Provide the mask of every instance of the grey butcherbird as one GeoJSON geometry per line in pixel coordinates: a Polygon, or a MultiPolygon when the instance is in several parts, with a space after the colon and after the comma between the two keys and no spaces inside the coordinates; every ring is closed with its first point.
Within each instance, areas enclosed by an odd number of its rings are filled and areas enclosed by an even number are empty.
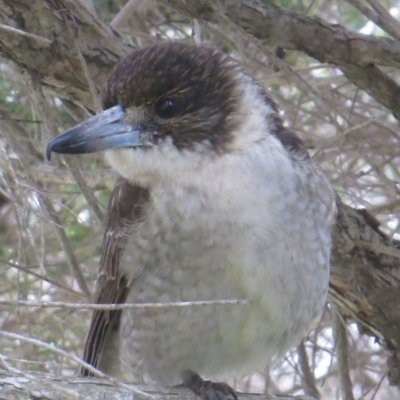
{"type": "Polygon", "coordinates": [[[118,64],[109,78],[102,95],[104,111],[51,141],[46,153],[80,154],[105,150],[105,159],[121,176],[111,196],[95,297],[95,303],[150,303],[231,299],[249,299],[249,304],[136,309],[120,311],[94,311],[86,344],[84,360],[109,374],[127,380],[171,385],[185,383],[206,397],[213,398],[209,388],[224,391],[224,387],[201,380],[198,375],[221,378],[246,374],[264,367],[302,339],[325,303],[328,286],[332,227],[336,211],[333,190],[322,173],[310,159],[301,140],[285,128],[269,95],[230,57],[212,48],[175,41],[163,41],[150,46],[136,49],[118,64]]]}

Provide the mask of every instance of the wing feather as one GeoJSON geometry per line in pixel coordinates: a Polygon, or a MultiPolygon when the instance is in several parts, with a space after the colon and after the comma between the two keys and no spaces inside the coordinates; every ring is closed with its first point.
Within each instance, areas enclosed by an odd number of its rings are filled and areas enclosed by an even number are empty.
{"type": "MultiPolygon", "coordinates": [[[[114,188],[108,203],[108,212],[106,228],[103,239],[103,247],[100,261],[94,301],[95,304],[120,304],[125,302],[129,290],[128,281],[119,268],[120,260],[127,238],[127,229],[133,224],[137,223],[142,217],[144,209],[148,200],[148,190],[131,184],[125,178],[119,178],[114,188]]],[[[98,367],[99,361],[106,342],[107,335],[111,329],[118,329],[121,310],[94,310],[86,340],[83,359],[94,367],[98,367]]],[[[93,375],[84,367],[81,371],[82,376],[89,376],[93,375]]]]}

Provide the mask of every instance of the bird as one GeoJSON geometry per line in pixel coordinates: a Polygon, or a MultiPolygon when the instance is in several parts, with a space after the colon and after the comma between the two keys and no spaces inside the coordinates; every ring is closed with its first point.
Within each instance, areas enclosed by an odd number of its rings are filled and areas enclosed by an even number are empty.
{"type": "MultiPolygon", "coordinates": [[[[240,63],[231,56],[211,46],[176,40],[162,40],[150,45],[135,48],[114,67],[102,92],[103,111],[53,139],[48,145],[46,153],[79,154],[103,151],[106,162],[120,176],[111,194],[94,299],[97,304],[202,302],[208,304],[190,306],[115,310],[94,310],[84,350],[84,361],[110,375],[130,382],[169,385],[187,385],[207,399],[236,398],[236,392],[224,383],[213,381],[250,374],[271,364],[304,338],[313,322],[321,313],[326,301],[330,269],[331,233],[336,214],[334,190],[323,173],[312,160],[302,140],[285,125],[271,96],[240,63]],[[239,304],[225,304],[223,300],[240,300],[239,304]]],[[[81,374],[88,376],[90,372],[84,368],[81,374]]]]}

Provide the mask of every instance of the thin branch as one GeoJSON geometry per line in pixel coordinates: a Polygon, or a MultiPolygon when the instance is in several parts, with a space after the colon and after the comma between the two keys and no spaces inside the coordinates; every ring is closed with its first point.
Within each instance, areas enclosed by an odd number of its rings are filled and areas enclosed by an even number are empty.
{"type": "Polygon", "coordinates": [[[0,305],[7,305],[19,307],[58,308],[65,308],[85,310],[116,310],[133,309],[160,308],[183,307],[199,306],[218,305],[225,305],[250,304],[249,300],[234,300],[221,300],[199,301],[176,302],[156,303],[146,303],[132,304],[128,303],[118,304],[102,304],[80,303],[52,302],[36,302],[20,300],[0,300],[0,305]]]}
{"type": "Polygon", "coordinates": [[[97,14],[93,0],[79,0],[88,10],[93,16],[97,18],[97,14]]]}
{"type": "MultiPolygon", "coordinates": [[[[3,155],[4,159],[8,160],[8,165],[9,181],[4,180],[6,193],[7,193],[8,197],[12,199],[12,203],[15,208],[18,223],[20,227],[24,226],[24,208],[19,199],[20,197],[16,189],[19,187],[19,180],[16,172],[11,164],[9,159],[9,155],[1,149],[0,151],[3,155]]],[[[29,226],[26,226],[25,229],[28,241],[28,244],[37,261],[39,264],[41,270],[44,271],[45,270],[42,258],[37,250],[37,244],[34,235],[31,230],[29,226]]]]}
{"type": "Polygon", "coordinates": [[[357,241],[355,242],[356,246],[366,249],[373,252],[377,254],[384,254],[400,259],[400,250],[393,247],[386,246],[382,244],[378,243],[371,243],[363,241],[357,241]]]}
{"type": "Polygon", "coordinates": [[[375,397],[379,390],[384,380],[387,376],[387,373],[384,373],[374,389],[374,391],[370,399],[371,400],[375,400],[375,397]]]}
{"type": "Polygon", "coordinates": [[[119,387],[123,388],[128,389],[133,393],[144,397],[148,399],[155,400],[156,397],[150,394],[135,388],[105,374],[79,358],[63,350],[56,347],[52,344],[49,344],[36,339],[26,337],[15,333],[6,332],[0,330],[0,336],[7,338],[24,342],[43,348],[52,352],[60,355],[72,361],[91,372],[94,376],[106,379],[119,387]]]}
{"type": "MultiPolygon", "coordinates": [[[[7,357],[0,355],[0,360],[5,370],[13,374],[13,379],[17,380],[16,377],[23,377],[23,379],[34,380],[37,378],[33,375],[24,371],[22,371],[9,365],[6,360],[7,357]]],[[[59,385],[55,384],[51,381],[45,381],[44,385],[46,389],[50,389],[57,392],[59,397],[60,394],[67,396],[68,399],[74,398],[79,399],[80,395],[73,390],[61,387],[59,385]]],[[[34,396],[30,396],[31,400],[34,396]]],[[[40,399],[36,395],[35,398],[40,399]]]]}
{"type": "Polygon", "coordinates": [[[260,39],[250,34],[234,23],[228,18],[222,15],[220,17],[226,27],[228,27],[237,34],[246,36],[260,53],[265,55],[269,60],[290,77],[294,78],[294,80],[304,91],[308,93],[315,103],[320,105],[330,122],[340,130],[337,120],[337,115],[339,115],[345,120],[347,120],[346,116],[339,111],[332,103],[331,101],[327,100],[323,94],[321,93],[308,82],[296,71],[289,65],[278,57],[271,51],[262,44],[260,39]],[[331,115],[333,111],[334,115],[331,115]]]}
{"type": "Polygon", "coordinates": [[[378,38],[365,35],[349,30],[339,25],[330,24],[318,18],[305,16],[275,5],[270,2],[246,1],[245,0],[225,3],[218,1],[211,3],[206,0],[188,0],[184,2],[177,0],[167,0],[172,7],[191,17],[216,23],[220,23],[224,16],[258,39],[273,41],[275,45],[288,49],[299,50],[323,63],[327,62],[337,65],[351,81],[371,95],[379,102],[392,111],[396,118],[400,120],[400,105],[397,100],[400,96],[400,87],[397,82],[381,71],[376,65],[400,67],[400,42],[389,38],[378,38]]]}
{"type": "Polygon", "coordinates": [[[350,4],[358,10],[370,20],[382,29],[400,41],[400,29],[396,26],[391,23],[393,21],[388,20],[374,10],[368,7],[363,3],[359,0],[346,0],[346,2],[350,4]]]}
{"type": "MultiPolygon", "coordinates": [[[[26,87],[33,108],[40,117],[43,122],[42,126],[48,140],[52,138],[54,134],[58,134],[58,128],[54,120],[51,115],[51,112],[42,89],[41,83],[34,77],[28,74],[24,74],[25,80],[27,84],[26,87]]],[[[72,162],[70,157],[64,157],[67,165],[69,169],[87,202],[89,207],[98,221],[99,221],[102,225],[105,219],[103,213],[100,208],[92,190],[88,186],[84,180],[82,174],[76,161],[72,162]]]]}
{"type": "Polygon", "coordinates": [[[4,130],[1,125],[6,121],[0,121],[0,126],[2,131],[8,142],[12,144],[13,150],[18,154],[19,159],[25,170],[25,172],[31,185],[38,189],[37,193],[40,201],[44,206],[49,218],[53,224],[53,226],[59,239],[67,259],[67,261],[81,290],[87,297],[91,297],[91,294],[71,246],[57,213],[49,200],[46,196],[41,195],[41,192],[43,185],[32,177],[30,173],[30,167],[31,155],[26,153],[25,149],[18,140],[18,134],[24,135],[24,129],[17,123],[13,121],[13,131],[8,131],[8,125],[5,125],[4,130]]]}
{"type": "Polygon", "coordinates": [[[321,399],[321,394],[317,388],[315,380],[314,375],[311,370],[309,363],[305,345],[304,340],[298,345],[297,349],[299,358],[299,365],[303,376],[301,376],[305,391],[306,394],[311,396],[318,400],[321,399]]]}
{"type": "Polygon", "coordinates": [[[81,296],[83,296],[82,293],[76,291],[59,283],[48,278],[31,270],[29,267],[13,263],[2,258],[0,258],[0,263],[2,263],[16,269],[20,271],[22,271],[39,279],[43,281],[45,281],[51,284],[67,291],[70,293],[81,296]]]}
{"type": "Polygon", "coordinates": [[[104,214],[100,208],[97,199],[94,194],[93,190],[90,188],[85,180],[81,170],[79,169],[79,165],[71,156],[65,155],[64,159],[70,171],[74,178],[75,182],[79,187],[84,197],[87,202],[88,206],[100,224],[103,224],[105,220],[104,214]]]}
{"type": "Polygon", "coordinates": [[[0,30],[16,34],[30,38],[47,45],[50,45],[53,41],[49,39],[30,33],[24,31],[20,29],[14,28],[13,27],[2,24],[0,24],[0,30]]]}
{"type": "Polygon", "coordinates": [[[328,62],[338,65],[349,64],[363,66],[371,64],[399,67],[400,61],[400,43],[396,40],[365,35],[348,29],[338,24],[330,24],[320,18],[306,16],[276,5],[267,1],[250,1],[246,0],[226,2],[220,0],[212,2],[205,0],[187,0],[183,2],[179,0],[166,0],[172,7],[191,17],[213,22],[218,24],[223,14],[250,34],[260,39],[271,41],[276,45],[288,49],[299,50],[323,62],[328,62]]]}
{"type": "Polygon", "coordinates": [[[118,30],[126,23],[133,13],[140,5],[144,1],[142,0],[129,0],[113,19],[110,25],[113,29],[118,30]]]}
{"type": "Polygon", "coordinates": [[[349,366],[348,361],[348,352],[347,329],[337,309],[333,313],[336,350],[339,368],[339,373],[342,393],[344,400],[354,400],[354,396],[352,390],[352,384],[350,376],[349,366]]]}
{"type": "MultiPolygon", "coordinates": [[[[44,183],[63,185],[76,184],[76,180],[69,171],[54,166],[49,164],[45,164],[41,162],[36,162],[31,167],[30,174],[36,179],[44,183]]],[[[116,180],[116,174],[111,169],[99,168],[94,171],[80,171],[84,180],[88,186],[95,190],[103,190],[108,188],[112,188],[116,180]]],[[[24,172],[22,170],[20,175],[24,176],[24,172]]]]}
{"type": "Polygon", "coordinates": [[[93,80],[91,76],[85,59],[80,48],[78,38],[73,34],[71,25],[72,24],[68,23],[66,15],[64,13],[64,18],[66,22],[66,26],[68,30],[70,37],[73,42],[75,47],[76,53],[80,62],[87,82],[89,87],[90,92],[92,96],[93,101],[96,112],[100,112],[102,109],[101,103],[99,97],[99,95],[93,80]]]}
{"type": "Polygon", "coordinates": [[[394,37],[400,41],[400,25],[399,21],[392,16],[388,10],[384,7],[376,0],[366,0],[371,6],[372,8],[381,19],[383,24],[381,28],[394,37]]]}

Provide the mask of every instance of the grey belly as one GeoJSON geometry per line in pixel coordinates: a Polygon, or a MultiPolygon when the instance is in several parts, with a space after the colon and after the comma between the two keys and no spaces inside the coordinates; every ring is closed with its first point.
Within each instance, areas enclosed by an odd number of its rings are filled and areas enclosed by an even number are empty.
{"type": "Polygon", "coordinates": [[[205,229],[196,235],[185,235],[177,229],[170,231],[179,232],[179,237],[162,235],[146,240],[142,238],[127,244],[123,262],[126,271],[142,265],[133,275],[131,288],[126,303],[162,303],[203,300],[249,299],[252,304],[214,305],[123,310],[120,329],[120,354],[121,366],[126,379],[130,381],[173,385],[181,383],[181,372],[191,368],[205,378],[221,379],[227,376],[239,376],[266,367],[273,357],[281,354],[298,341],[306,332],[311,322],[325,302],[329,270],[327,264],[322,265],[310,256],[309,248],[303,245],[294,253],[293,246],[287,247],[286,251],[275,251],[276,245],[268,248],[268,258],[263,251],[250,251],[252,263],[250,268],[243,265],[253,237],[250,233],[245,237],[243,230],[236,229],[236,236],[228,226],[217,238],[209,236],[210,231],[205,229]],[[303,262],[293,264],[295,257],[303,262]],[[259,258],[254,258],[254,254],[259,254],[259,258]]]}
{"type": "MultiPolygon", "coordinates": [[[[184,369],[191,369],[205,376],[215,376],[230,369],[242,358],[237,341],[241,334],[240,329],[246,322],[249,305],[192,305],[194,306],[128,310],[123,313],[121,323],[121,355],[122,367],[128,379],[132,381],[154,382],[170,385],[181,383],[180,374],[184,369]]],[[[195,270],[189,269],[181,273],[176,269],[171,273],[145,274],[134,283],[127,301],[132,303],[188,301],[192,300],[212,300],[240,298],[241,293],[226,281],[223,270],[210,270],[206,273],[204,269],[195,270]]]]}

